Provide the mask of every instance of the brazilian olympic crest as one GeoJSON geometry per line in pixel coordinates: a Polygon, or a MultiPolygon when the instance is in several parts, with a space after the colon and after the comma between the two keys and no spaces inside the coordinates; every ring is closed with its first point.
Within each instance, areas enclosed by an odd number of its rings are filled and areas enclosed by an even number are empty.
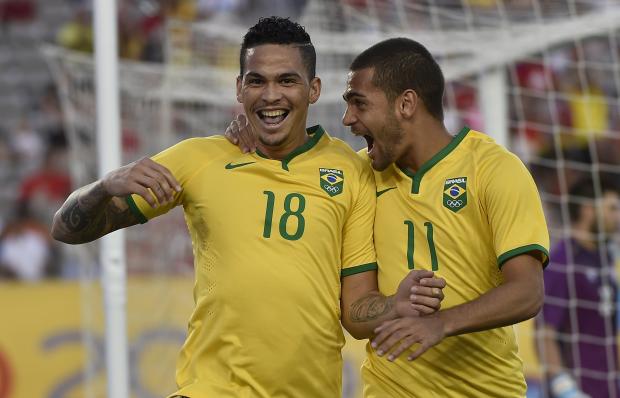
{"type": "Polygon", "coordinates": [[[445,180],[443,195],[443,206],[456,213],[467,205],[467,190],[466,185],[467,181],[467,177],[458,177],[445,180]]]}
{"type": "Polygon", "coordinates": [[[320,185],[322,189],[332,197],[341,193],[342,193],[344,184],[344,175],[341,170],[324,168],[320,168],[320,185]]]}

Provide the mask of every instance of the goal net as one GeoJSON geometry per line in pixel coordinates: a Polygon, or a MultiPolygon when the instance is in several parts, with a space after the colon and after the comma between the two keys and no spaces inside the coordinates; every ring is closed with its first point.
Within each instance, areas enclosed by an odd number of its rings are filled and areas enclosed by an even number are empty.
{"type": "MultiPolygon", "coordinates": [[[[553,243],[570,236],[569,203],[580,200],[567,194],[573,183],[583,176],[592,176],[597,194],[601,194],[600,175],[620,179],[619,45],[620,7],[612,0],[457,0],[437,1],[379,0],[307,0],[299,19],[311,35],[317,50],[317,73],[323,80],[322,98],[310,109],[309,124],[320,123],[332,134],[359,150],[364,143],[349,134],[340,122],[344,109],[342,98],[348,65],[356,54],[380,40],[398,36],[409,37],[425,44],[440,62],[448,83],[445,97],[446,123],[450,130],[457,133],[463,125],[486,132],[517,154],[528,166],[536,180],[543,201],[553,243]]],[[[221,133],[241,109],[235,98],[239,43],[248,27],[232,14],[195,23],[168,21],[165,37],[165,64],[121,62],[120,74],[123,163],[152,154],[183,139],[221,133]]],[[[126,243],[128,275],[128,315],[132,392],[137,397],[157,397],[173,389],[175,356],[185,335],[185,324],[191,310],[192,250],[181,211],[128,230],[126,243]]],[[[45,53],[60,94],[71,151],[73,183],[77,188],[94,180],[97,175],[95,124],[94,66],[92,57],[55,47],[45,47],[45,53]]],[[[536,354],[533,321],[517,325],[521,354],[524,359],[529,397],[544,396],[546,362],[536,354]]],[[[85,322],[85,340],[91,347],[82,396],[101,396],[101,316],[89,315],[85,322]]],[[[83,265],[84,304],[93,308],[84,313],[101,314],[97,280],[97,245],[73,249],[67,256],[83,265]]],[[[360,397],[358,367],[363,351],[354,342],[352,351],[345,352],[345,397],[360,397]]],[[[557,336],[565,342],[576,345],[582,339],[602,338],[579,333],[577,308],[603,304],[596,302],[581,302],[572,298],[558,304],[568,307],[574,332],[557,336]]],[[[579,272],[579,266],[570,260],[566,270],[579,272]]],[[[608,259],[604,265],[611,276],[614,264],[608,259]]],[[[608,316],[609,330],[616,330],[612,315],[608,316]]],[[[577,376],[591,371],[576,368],[577,376]]],[[[608,378],[603,372],[592,377],[608,378]]]]}

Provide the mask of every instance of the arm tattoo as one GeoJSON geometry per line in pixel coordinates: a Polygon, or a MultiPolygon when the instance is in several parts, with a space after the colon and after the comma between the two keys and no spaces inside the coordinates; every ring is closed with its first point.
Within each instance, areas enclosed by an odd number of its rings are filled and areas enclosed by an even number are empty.
{"type": "Polygon", "coordinates": [[[88,225],[92,223],[92,214],[89,214],[80,208],[79,202],[80,201],[76,198],[69,203],[67,203],[68,207],[66,210],[61,213],[61,218],[67,228],[71,232],[79,232],[85,229],[88,225]]]}
{"type": "Polygon", "coordinates": [[[112,198],[107,195],[100,184],[95,183],[77,191],[69,197],[59,212],[63,234],[66,240],[72,243],[82,243],[94,240],[112,231],[138,223],[138,221],[128,207],[120,198],[112,198]]]}
{"type": "Polygon", "coordinates": [[[351,306],[350,314],[352,322],[364,322],[374,320],[388,313],[393,307],[393,296],[387,297],[382,295],[374,295],[366,296],[354,302],[351,306]]]}

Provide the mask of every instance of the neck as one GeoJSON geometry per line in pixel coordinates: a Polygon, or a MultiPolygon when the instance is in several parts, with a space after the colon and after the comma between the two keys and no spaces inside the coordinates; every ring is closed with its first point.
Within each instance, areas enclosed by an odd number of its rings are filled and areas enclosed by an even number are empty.
{"type": "Polygon", "coordinates": [[[302,145],[309,139],[309,136],[304,128],[303,131],[299,133],[291,134],[288,140],[284,142],[277,145],[270,145],[266,143],[259,139],[257,147],[264,155],[271,159],[278,160],[282,160],[293,151],[293,150],[302,145]]]}
{"type": "Polygon", "coordinates": [[[403,157],[397,161],[398,166],[417,172],[423,164],[428,161],[450,143],[453,137],[446,129],[442,123],[432,119],[425,123],[423,122],[411,126],[405,134],[409,143],[403,157]]]}

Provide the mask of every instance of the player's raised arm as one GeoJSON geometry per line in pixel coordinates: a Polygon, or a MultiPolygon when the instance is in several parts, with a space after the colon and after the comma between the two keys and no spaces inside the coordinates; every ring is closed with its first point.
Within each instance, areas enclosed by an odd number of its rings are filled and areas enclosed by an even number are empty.
{"type": "Polygon", "coordinates": [[[174,193],[182,191],[180,185],[168,169],[148,158],[144,158],[108,173],[105,177],[73,192],[54,216],[51,233],[54,239],[67,243],[76,244],[89,242],[115,230],[137,224],[139,220],[130,210],[123,197],[133,194],[141,195],[153,208],[173,200],[174,193]]]}

